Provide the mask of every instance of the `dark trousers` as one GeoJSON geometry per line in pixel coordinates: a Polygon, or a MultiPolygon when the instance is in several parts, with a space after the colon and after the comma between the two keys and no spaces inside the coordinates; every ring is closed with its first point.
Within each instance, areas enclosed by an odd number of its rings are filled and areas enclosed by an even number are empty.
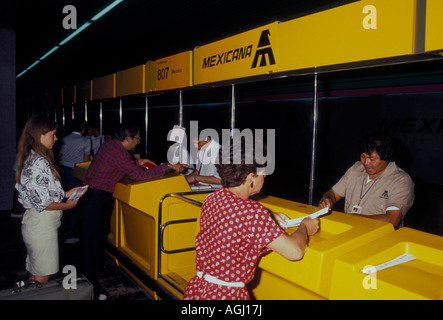
{"type": "MultiPolygon", "coordinates": [[[[66,232],[65,238],[71,238],[76,236],[77,226],[77,207],[73,208],[64,212],[66,223],[67,224],[65,234],[66,232]]],[[[66,190],[69,190],[75,187],[78,187],[83,185],[82,181],[74,177],[73,173],[74,169],[66,166],[61,166],[64,177],[65,178],[66,190]]]]}
{"type": "Polygon", "coordinates": [[[114,200],[111,193],[105,191],[89,188],[80,200],[77,206],[79,217],[79,243],[80,273],[87,277],[94,287],[94,292],[96,296],[99,294],[99,274],[103,266],[107,237],[110,230],[110,221],[114,204],[114,200]]]}

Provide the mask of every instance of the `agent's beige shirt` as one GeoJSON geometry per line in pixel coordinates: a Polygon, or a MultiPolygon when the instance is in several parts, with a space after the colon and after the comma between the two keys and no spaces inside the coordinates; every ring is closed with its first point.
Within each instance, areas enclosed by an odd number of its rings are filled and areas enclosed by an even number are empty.
{"type": "Polygon", "coordinates": [[[368,176],[362,163],[359,161],[352,166],[332,189],[339,195],[345,198],[345,213],[352,213],[352,208],[356,205],[361,206],[361,215],[368,215],[386,214],[387,209],[391,207],[395,207],[399,209],[404,217],[413,204],[414,198],[414,183],[408,174],[397,166],[394,162],[390,162],[381,175],[368,182],[368,176]]]}

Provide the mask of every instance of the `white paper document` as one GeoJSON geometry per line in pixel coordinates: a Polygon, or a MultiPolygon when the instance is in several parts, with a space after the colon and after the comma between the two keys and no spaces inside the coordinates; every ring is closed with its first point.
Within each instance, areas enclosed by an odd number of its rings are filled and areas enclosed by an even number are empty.
{"type": "Polygon", "coordinates": [[[308,217],[314,219],[324,215],[328,213],[329,209],[330,208],[326,207],[313,213],[310,215],[302,217],[289,220],[285,221],[285,223],[280,223],[280,226],[283,228],[289,228],[299,226],[302,220],[308,217]]]}
{"type": "Polygon", "coordinates": [[[191,190],[195,191],[198,190],[209,190],[216,189],[211,185],[191,185],[191,190]]]}
{"type": "Polygon", "coordinates": [[[416,257],[411,254],[405,254],[401,255],[394,259],[376,266],[368,268],[363,269],[360,271],[366,274],[370,274],[375,271],[379,271],[393,266],[408,262],[416,259],[416,257]]]}

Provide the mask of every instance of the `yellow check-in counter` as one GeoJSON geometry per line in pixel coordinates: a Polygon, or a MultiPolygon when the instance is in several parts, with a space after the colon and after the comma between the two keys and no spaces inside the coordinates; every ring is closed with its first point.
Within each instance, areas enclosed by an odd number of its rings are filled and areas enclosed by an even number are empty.
{"type": "Polygon", "coordinates": [[[443,237],[408,228],[403,228],[373,241],[336,259],[333,269],[330,297],[332,299],[392,299],[396,300],[403,299],[428,299],[439,300],[443,299],[443,237]],[[395,259],[404,254],[412,254],[416,259],[368,274],[360,271],[369,266],[375,267],[395,259]]]}
{"type": "MultiPolygon", "coordinates": [[[[259,300],[270,299],[330,299],[332,268],[337,257],[364,245],[374,240],[394,232],[392,225],[384,222],[350,215],[334,211],[329,215],[320,218],[320,229],[318,233],[310,237],[310,243],[302,260],[292,262],[273,252],[262,258],[259,264],[257,278],[252,291],[254,298],[259,300]]],[[[315,213],[319,208],[269,196],[259,200],[263,205],[273,212],[283,212],[292,219],[315,213]]],[[[286,230],[290,234],[297,229],[291,228],[286,230]]]]}
{"type": "MultiPolygon", "coordinates": [[[[128,267],[124,260],[129,261],[146,274],[154,284],[150,287],[144,286],[154,298],[158,298],[157,289],[165,291],[176,298],[180,299],[189,280],[195,273],[195,240],[197,220],[200,215],[202,203],[207,196],[207,192],[192,191],[184,176],[168,176],[146,182],[137,182],[126,178],[115,186],[114,196],[116,200],[114,213],[111,220],[111,231],[108,237],[108,242],[115,247],[117,253],[116,257],[117,263],[124,268],[128,267]]],[[[130,269],[126,270],[131,273],[130,269]]]]}

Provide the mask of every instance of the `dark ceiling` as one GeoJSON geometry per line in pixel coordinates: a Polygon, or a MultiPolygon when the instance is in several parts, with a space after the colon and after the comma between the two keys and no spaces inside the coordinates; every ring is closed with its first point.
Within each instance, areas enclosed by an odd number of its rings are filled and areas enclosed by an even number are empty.
{"type": "MultiPolygon", "coordinates": [[[[276,21],[285,21],[355,1],[331,0],[204,0],[185,1],[169,0],[154,1],[144,0],[125,0],[103,17],[21,77],[17,79],[17,90],[29,87],[59,88],[109,74],[187,50],[276,21]]],[[[66,15],[62,12],[65,5],[74,5],[77,11],[77,26],[79,27],[114,0],[0,0],[0,25],[11,27],[16,30],[16,70],[18,74],[73,32],[63,28],[62,22],[66,15]]]]}

